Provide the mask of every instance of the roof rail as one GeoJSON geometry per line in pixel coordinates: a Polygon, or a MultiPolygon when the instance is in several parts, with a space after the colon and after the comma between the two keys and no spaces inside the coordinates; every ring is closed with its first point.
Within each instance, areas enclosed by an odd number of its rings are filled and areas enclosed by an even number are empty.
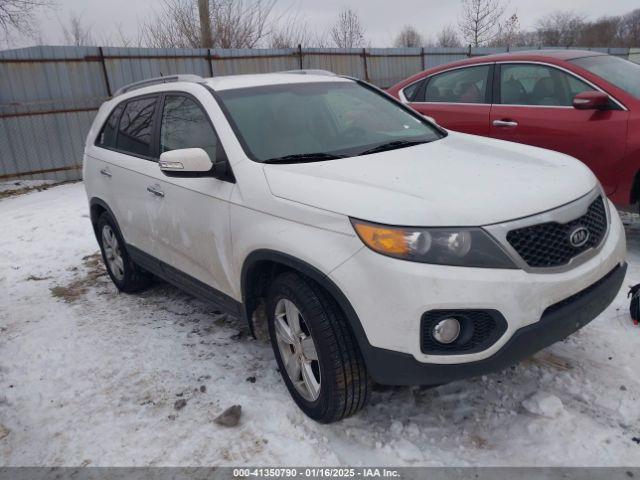
{"type": "Polygon", "coordinates": [[[205,80],[201,77],[193,74],[176,74],[178,75],[173,75],[157,77],[135,82],[124,86],[120,88],[114,93],[114,97],[136,89],[157,84],[172,82],[201,82],[205,80]]]}
{"type": "Polygon", "coordinates": [[[282,73],[296,74],[311,75],[337,76],[335,73],[327,70],[317,69],[298,69],[294,70],[290,70],[279,72],[282,73]]]}

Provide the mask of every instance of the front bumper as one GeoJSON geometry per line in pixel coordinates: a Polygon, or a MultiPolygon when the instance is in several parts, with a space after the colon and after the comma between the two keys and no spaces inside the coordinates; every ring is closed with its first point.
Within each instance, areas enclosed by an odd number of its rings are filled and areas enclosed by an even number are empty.
{"type": "Polygon", "coordinates": [[[612,302],[619,290],[626,273],[626,264],[616,267],[602,279],[583,291],[547,309],[538,322],[517,330],[504,346],[489,358],[475,362],[447,365],[423,363],[417,361],[410,355],[388,350],[374,348],[366,354],[369,371],[375,381],[382,384],[399,385],[436,385],[501,370],[522,360],[542,349],[567,337],[593,320],[612,302]]]}
{"type": "Polygon", "coordinates": [[[565,337],[595,318],[613,300],[624,278],[626,248],[623,227],[618,215],[612,215],[609,233],[598,253],[583,264],[564,272],[552,273],[534,273],[517,270],[482,269],[419,264],[386,257],[364,248],[329,275],[349,300],[362,328],[359,343],[369,370],[374,380],[383,384],[437,384],[497,370],[512,364],[565,337]],[[501,313],[507,322],[507,328],[499,339],[489,347],[481,351],[467,354],[437,355],[422,353],[420,341],[420,319],[423,313],[434,309],[493,309],[501,313]]]}

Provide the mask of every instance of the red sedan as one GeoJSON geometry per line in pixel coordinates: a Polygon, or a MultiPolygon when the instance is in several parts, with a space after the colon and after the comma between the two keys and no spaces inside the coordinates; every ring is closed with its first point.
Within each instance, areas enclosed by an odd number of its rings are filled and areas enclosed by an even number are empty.
{"type": "Polygon", "coordinates": [[[640,202],[640,65],[609,55],[587,51],[556,50],[501,54],[475,58],[439,66],[415,75],[389,89],[390,93],[423,114],[432,117],[443,127],[462,132],[522,143],[562,152],[579,159],[589,166],[599,179],[611,200],[622,207],[640,202]]]}

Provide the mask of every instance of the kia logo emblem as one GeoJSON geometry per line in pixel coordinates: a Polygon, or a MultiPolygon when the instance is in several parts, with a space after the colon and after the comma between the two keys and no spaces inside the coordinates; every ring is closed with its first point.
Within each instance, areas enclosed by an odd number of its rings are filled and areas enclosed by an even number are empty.
{"type": "Polygon", "coordinates": [[[569,242],[574,248],[578,248],[586,244],[590,237],[590,233],[587,228],[582,226],[578,226],[571,231],[569,235],[569,242]]]}

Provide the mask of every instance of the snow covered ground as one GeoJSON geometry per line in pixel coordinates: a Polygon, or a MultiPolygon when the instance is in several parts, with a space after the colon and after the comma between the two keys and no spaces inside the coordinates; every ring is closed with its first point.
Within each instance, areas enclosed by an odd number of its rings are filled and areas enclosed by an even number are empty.
{"type": "MultiPolygon", "coordinates": [[[[229,317],[161,282],[139,296],[119,294],[105,275],[90,225],[82,183],[77,183],[0,200],[0,465],[90,465],[94,466],[279,464],[422,465],[514,465],[518,466],[575,465],[640,466],[640,445],[631,439],[640,436],[640,328],[631,324],[624,290],[599,318],[569,339],[504,372],[431,389],[413,388],[376,389],[367,410],[341,423],[324,427],[306,418],[291,401],[280,377],[269,345],[250,338],[242,321],[229,317]],[[242,405],[241,424],[233,429],[219,426],[212,420],[233,403],[242,405]],[[183,398],[187,405],[177,411],[174,404],[183,398]]],[[[630,267],[626,284],[640,282],[640,228],[628,228],[630,267]]]]}

